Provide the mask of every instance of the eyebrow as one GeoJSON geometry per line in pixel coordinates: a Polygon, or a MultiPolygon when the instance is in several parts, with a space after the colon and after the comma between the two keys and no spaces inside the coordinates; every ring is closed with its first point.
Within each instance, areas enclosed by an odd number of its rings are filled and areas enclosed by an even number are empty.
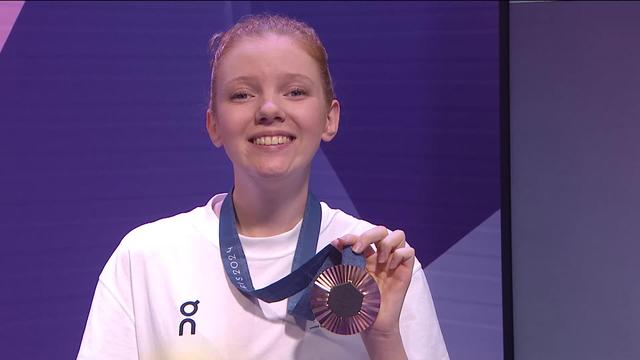
{"type": "Polygon", "coordinates": [[[225,81],[225,85],[237,82],[250,82],[254,80],[255,78],[256,77],[248,76],[238,76],[226,82],[225,81]]]}
{"type": "Polygon", "coordinates": [[[301,78],[309,82],[313,83],[313,80],[309,77],[303,74],[293,73],[286,73],[281,77],[286,78],[301,78]]]}
{"type": "MultiPolygon", "coordinates": [[[[285,79],[302,79],[308,82],[313,83],[315,82],[309,77],[303,74],[295,73],[285,73],[280,76],[285,79]]],[[[252,76],[238,76],[226,82],[225,85],[231,84],[237,82],[252,82],[256,80],[256,77],[252,76]]]]}

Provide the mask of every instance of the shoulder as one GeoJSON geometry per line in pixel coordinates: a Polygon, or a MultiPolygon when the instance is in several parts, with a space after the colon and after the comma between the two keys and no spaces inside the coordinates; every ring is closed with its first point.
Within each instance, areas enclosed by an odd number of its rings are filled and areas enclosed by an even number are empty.
{"type": "Polygon", "coordinates": [[[211,207],[212,202],[221,195],[216,195],[208,201],[205,205],[194,208],[189,211],[153,221],[136,227],[125,235],[116,249],[114,255],[125,255],[129,257],[140,255],[154,255],[162,252],[171,253],[183,248],[193,248],[195,244],[208,244],[215,240],[213,235],[217,233],[218,222],[211,207]]]}
{"type": "Polygon", "coordinates": [[[132,251],[136,251],[166,245],[177,240],[175,235],[180,235],[181,238],[186,238],[191,233],[197,230],[197,224],[198,218],[203,209],[196,208],[191,211],[160,219],[136,227],[124,236],[119,247],[132,251]]]}
{"type": "Polygon", "coordinates": [[[177,266],[175,264],[190,264],[201,254],[208,254],[213,248],[212,243],[217,244],[217,219],[210,206],[215,196],[204,205],[186,212],[160,219],[138,226],[125,235],[111,255],[100,274],[100,280],[112,289],[116,287],[122,287],[122,291],[132,279],[133,274],[152,273],[161,273],[177,266]]]}
{"type": "Polygon", "coordinates": [[[339,209],[335,209],[331,207],[325,202],[321,202],[322,216],[321,233],[340,231],[347,233],[360,234],[376,226],[373,224],[343,211],[339,209]]]}

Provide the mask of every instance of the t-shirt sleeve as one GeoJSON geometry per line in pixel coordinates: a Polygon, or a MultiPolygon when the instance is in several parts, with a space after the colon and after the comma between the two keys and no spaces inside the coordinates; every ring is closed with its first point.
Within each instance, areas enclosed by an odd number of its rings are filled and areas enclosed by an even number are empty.
{"type": "Polygon", "coordinates": [[[97,359],[118,360],[138,359],[138,355],[131,289],[129,258],[128,253],[121,244],[106,264],[98,282],[92,303],[88,319],[77,359],[97,359]]]}
{"type": "Polygon", "coordinates": [[[405,349],[409,360],[448,360],[449,358],[445,343],[441,332],[432,297],[425,274],[418,261],[416,260],[412,277],[402,309],[400,319],[400,329],[405,349]]]}

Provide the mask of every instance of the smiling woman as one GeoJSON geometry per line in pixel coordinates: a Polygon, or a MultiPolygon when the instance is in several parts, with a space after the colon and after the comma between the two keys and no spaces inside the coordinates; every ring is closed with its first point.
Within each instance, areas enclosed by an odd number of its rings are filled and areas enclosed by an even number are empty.
{"type": "MultiPolygon", "coordinates": [[[[334,99],[327,100],[321,71],[316,60],[300,45],[301,41],[286,35],[266,33],[237,39],[231,44],[226,44],[223,57],[214,62],[211,106],[207,113],[207,128],[213,143],[224,148],[234,167],[236,194],[244,194],[248,185],[262,193],[288,188],[287,194],[279,198],[295,196],[298,200],[306,198],[307,187],[296,185],[307,183],[310,163],[321,141],[331,141],[337,132],[340,112],[339,102],[334,99]],[[277,177],[278,186],[257,190],[265,185],[262,178],[277,177]],[[292,194],[290,189],[298,189],[298,194],[292,194]],[[280,136],[288,140],[281,143],[280,136]]],[[[285,223],[275,233],[290,229],[296,223],[285,223]]],[[[305,201],[299,201],[298,212],[305,201]]],[[[286,216],[293,221],[296,216],[286,216]]]]}
{"type": "Polygon", "coordinates": [[[245,17],[224,34],[214,37],[210,107],[206,114],[206,126],[213,145],[223,148],[233,165],[233,192],[215,195],[204,207],[138,227],[125,237],[104,268],[98,283],[78,358],[86,359],[167,359],[188,358],[257,359],[368,358],[379,359],[448,359],[425,276],[402,230],[391,231],[356,218],[315,199],[309,190],[311,161],[321,142],[330,142],[339,130],[340,104],[334,97],[325,49],[313,30],[308,25],[285,17],[264,15],[245,17]],[[339,280],[340,291],[332,292],[313,279],[330,265],[361,268],[357,279],[351,269],[336,275],[337,267],[328,268],[339,280]],[[312,307],[310,291],[315,285],[329,291],[327,308],[312,307]],[[337,325],[313,315],[331,310],[337,325]],[[341,327],[351,333],[361,331],[359,336],[339,336],[341,327]],[[364,282],[377,290],[358,290],[364,282]],[[365,326],[351,318],[368,317],[365,326]]]}

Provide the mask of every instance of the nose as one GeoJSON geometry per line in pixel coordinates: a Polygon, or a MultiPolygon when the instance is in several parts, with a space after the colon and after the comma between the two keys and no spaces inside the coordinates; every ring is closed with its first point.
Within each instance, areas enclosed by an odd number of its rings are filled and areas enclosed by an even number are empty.
{"type": "Polygon", "coordinates": [[[277,121],[282,122],[285,120],[285,115],[281,108],[271,99],[265,99],[256,113],[256,124],[270,124],[277,121]]]}

